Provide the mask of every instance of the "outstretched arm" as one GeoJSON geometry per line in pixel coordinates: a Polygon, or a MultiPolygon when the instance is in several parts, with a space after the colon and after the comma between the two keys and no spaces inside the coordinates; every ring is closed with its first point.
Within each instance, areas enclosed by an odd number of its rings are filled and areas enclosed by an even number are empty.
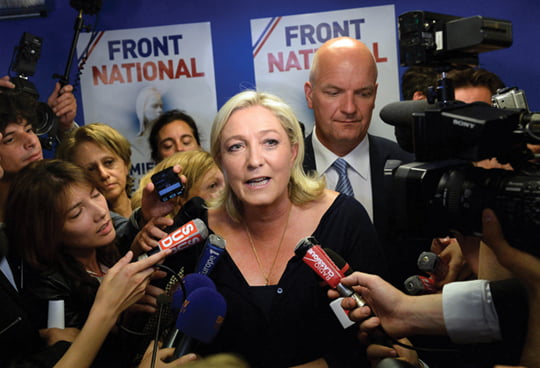
{"type": "MultiPolygon", "coordinates": [[[[446,335],[442,305],[442,294],[414,296],[407,295],[402,292],[378,276],[359,272],[354,272],[353,274],[342,279],[343,284],[354,288],[366,301],[369,307],[355,308],[356,304],[352,298],[345,298],[342,303],[343,307],[351,310],[349,316],[352,320],[362,322],[359,329],[369,331],[380,324],[391,337],[398,338],[420,334],[435,335],[446,335]]],[[[338,297],[333,295],[334,291],[330,291],[329,296],[338,297]]]]}
{"type": "Polygon", "coordinates": [[[134,253],[129,252],[114,265],[108,272],[99,288],[93,305],[87,320],[81,331],[69,349],[54,367],[58,368],[79,367],[89,367],[94,359],[106,337],[116,322],[121,313],[127,308],[132,305],[143,296],[147,285],[154,270],[152,266],[163,259],[170,251],[157,253],[141,261],[130,263],[134,253]]]}

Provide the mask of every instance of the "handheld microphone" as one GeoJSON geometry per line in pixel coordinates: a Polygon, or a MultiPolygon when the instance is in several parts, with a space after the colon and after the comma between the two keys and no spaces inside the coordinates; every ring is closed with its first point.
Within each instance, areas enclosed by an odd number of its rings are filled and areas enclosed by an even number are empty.
{"type": "MultiPolygon", "coordinates": [[[[354,272],[350,266],[338,253],[333,250],[329,248],[323,248],[329,256],[342,271],[346,277],[354,272]]],[[[386,346],[391,347],[393,343],[391,339],[387,337],[382,327],[378,327],[375,331],[370,337],[372,342],[377,344],[386,346]]]]}
{"type": "Polygon", "coordinates": [[[179,212],[174,216],[173,224],[165,229],[165,232],[170,232],[175,229],[179,227],[193,219],[198,218],[202,220],[206,225],[208,222],[207,215],[207,211],[205,207],[205,202],[203,198],[196,196],[190,199],[185,203],[183,205],[179,212]]]}
{"type": "Polygon", "coordinates": [[[211,272],[219,260],[221,256],[225,250],[226,242],[221,236],[214,234],[210,234],[203,248],[197,265],[195,269],[195,272],[200,274],[207,275],[211,272]]]}
{"type": "Polygon", "coordinates": [[[179,310],[182,306],[184,302],[186,297],[190,295],[190,293],[199,288],[203,287],[207,287],[216,290],[216,286],[212,279],[205,275],[197,273],[190,273],[181,279],[180,281],[183,287],[179,286],[173,294],[172,298],[171,307],[174,309],[179,310]]]}
{"type": "Polygon", "coordinates": [[[206,239],[209,232],[207,227],[201,219],[196,218],[188,222],[158,241],[158,246],[157,246],[145,253],[141,254],[138,258],[138,260],[144,259],[160,251],[167,249],[171,249],[173,253],[186,249],[206,239]]]}
{"type": "MultiPolygon", "coordinates": [[[[192,273],[185,276],[181,281],[183,287],[178,287],[175,291],[172,296],[171,309],[178,312],[181,308],[186,299],[193,291],[204,287],[216,290],[216,287],[213,281],[206,275],[196,273],[192,273]]],[[[179,331],[177,328],[173,328],[168,334],[163,344],[162,348],[169,348],[174,346],[178,337],[179,331]]]]}
{"type": "Polygon", "coordinates": [[[177,318],[176,327],[183,335],[175,349],[173,356],[173,360],[179,358],[192,350],[195,343],[199,342],[206,343],[210,343],[217,334],[223,322],[226,311],[226,302],[223,296],[214,289],[206,287],[202,287],[191,292],[182,306],[177,318]]]}
{"type": "Polygon", "coordinates": [[[413,275],[406,279],[404,283],[407,293],[411,295],[428,294],[437,292],[437,288],[434,284],[434,279],[423,276],[417,275],[413,275]]]}
{"type": "Polygon", "coordinates": [[[354,298],[358,307],[366,306],[366,303],[363,298],[351,289],[340,282],[341,278],[345,276],[341,272],[341,271],[321,247],[318,242],[313,236],[302,238],[295,248],[295,254],[299,257],[322,278],[324,282],[328,284],[331,288],[336,289],[341,296],[354,298]]]}
{"type": "Polygon", "coordinates": [[[443,279],[446,275],[448,271],[448,266],[436,253],[424,251],[419,256],[417,260],[417,265],[418,269],[427,273],[432,274],[439,279],[443,279]]]}

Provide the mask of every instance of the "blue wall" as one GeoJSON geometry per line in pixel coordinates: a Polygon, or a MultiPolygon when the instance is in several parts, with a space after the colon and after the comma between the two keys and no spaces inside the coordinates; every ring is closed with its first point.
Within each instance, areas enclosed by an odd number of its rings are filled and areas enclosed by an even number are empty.
{"type": "MultiPolygon", "coordinates": [[[[207,21],[211,22],[216,73],[217,102],[219,107],[242,87],[255,85],[251,49],[250,19],[257,18],[392,4],[388,1],[316,0],[293,0],[256,1],[240,0],[229,1],[209,0],[104,0],[98,19],[98,30],[110,30],[207,21]]],[[[451,1],[402,0],[395,3],[396,15],[413,10],[423,10],[465,17],[475,15],[509,20],[513,23],[514,43],[511,48],[480,54],[480,62],[482,66],[500,75],[508,86],[517,86],[525,90],[532,110],[540,110],[540,89],[536,86],[540,79],[540,72],[537,65],[540,58],[540,50],[537,45],[540,28],[540,7],[532,0],[496,1],[476,0],[457,0],[451,1]]],[[[0,20],[0,76],[7,74],[12,53],[24,31],[44,38],[42,53],[36,74],[31,78],[41,94],[41,99],[45,100],[53,87],[52,73],[63,74],[74,31],[74,24],[77,13],[69,4],[69,0],[51,0],[52,8],[47,17],[6,20],[0,20]]],[[[77,121],[84,123],[82,111],[78,112],[77,121]]],[[[95,17],[85,16],[86,23],[93,22],[95,17]]],[[[74,66],[70,80],[73,84],[76,71],[74,66]]]]}

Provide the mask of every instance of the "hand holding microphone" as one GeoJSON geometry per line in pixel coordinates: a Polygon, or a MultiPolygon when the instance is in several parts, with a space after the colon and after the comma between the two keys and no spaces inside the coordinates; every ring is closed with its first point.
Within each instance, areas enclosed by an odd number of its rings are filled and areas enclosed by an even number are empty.
{"type": "Polygon", "coordinates": [[[301,239],[295,248],[295,254],[299,257],[322,278],[322,280],[332,288],[338,291],[339,294],[344,297],[352,297],[359,308],[367,304],[364,299],[350,288],[342,284],[340,279],[344,277],[344,275],[341,270],[332,260],[322,248],[314,237],[311,236],[301,239]]]}

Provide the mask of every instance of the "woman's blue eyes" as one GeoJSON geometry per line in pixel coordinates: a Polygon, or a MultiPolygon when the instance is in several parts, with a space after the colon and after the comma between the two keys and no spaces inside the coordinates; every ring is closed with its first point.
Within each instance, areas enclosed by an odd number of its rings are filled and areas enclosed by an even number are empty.
{"type": "MultiPolygon", "coordinates": [[[[245,144],[241,143],[235,143],[237,144],[233,144],[228,147],[227,151],[232,152],[240,150],[241,148],[245,146],[245,144]]],[[[275,139],[271,138],[273,139],[266,139],[263,141],[264,145],[271,146],[275,146],[279,144],[279,140],[275,139]]]]}

